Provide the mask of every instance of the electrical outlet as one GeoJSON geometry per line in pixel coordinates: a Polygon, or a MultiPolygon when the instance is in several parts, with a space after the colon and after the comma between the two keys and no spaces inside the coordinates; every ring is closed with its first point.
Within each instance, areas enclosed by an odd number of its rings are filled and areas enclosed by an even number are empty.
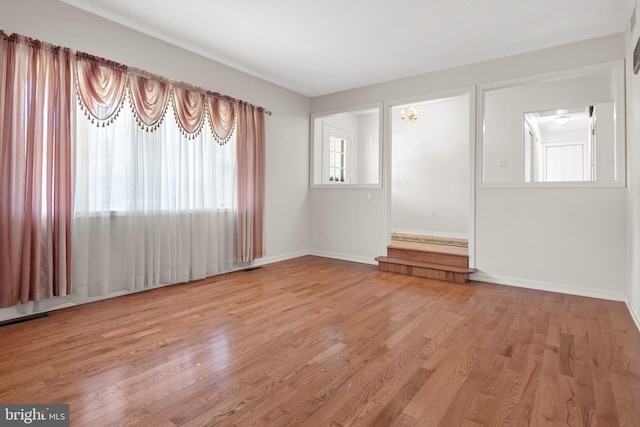
{"type": "Polygon", "coordinates": [[[504,168],[508,166],[508,161],[505,157],[504,159],[498,159],[497,162],[497,167],[500,168],[504,168]]]}
{"type": "Polygon", "coordinates": [[[431,217],[436,217],[437,213],[436,209],[431,209],[431,217]]]}

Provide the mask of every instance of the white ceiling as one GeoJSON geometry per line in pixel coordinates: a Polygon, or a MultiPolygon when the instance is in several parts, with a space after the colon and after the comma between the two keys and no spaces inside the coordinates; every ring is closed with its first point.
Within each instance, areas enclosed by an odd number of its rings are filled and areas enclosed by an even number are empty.
{"type": "Polygon", "coordinates": [[[535,126],[536,122],[541,135],[540,136],[543,141],[553,140],[558,141],[558,137],[553,138],[553,135],[570,135],[581,134],[583,139],[586,141],[589,131],[590,118],[586,107],[575,109],[569,113],[565,113],[566,110],[556,110],[538,113],[529,113],[525,114],[526,118],[535,126]],[[562,124],[557,122],[556,117],[564,116],[569,118],[568,122],[562,124]]]}
{"type": "Polygon", "coordinates": [[[629,21],[634,0],[539,0],[535,1],[509,0],[254,0],[61,0],[70,4],[295,91],[311,97],[432,71],[624,31],[629,21]]]}

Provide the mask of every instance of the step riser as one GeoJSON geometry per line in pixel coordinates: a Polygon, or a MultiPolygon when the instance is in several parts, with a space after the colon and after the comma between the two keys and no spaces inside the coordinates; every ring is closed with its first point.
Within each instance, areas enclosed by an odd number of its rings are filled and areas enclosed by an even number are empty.
{"type": "Polygon", "coordinates": [[[381,261],[379,263],[379,271],[395,273],[424,278],[439,280],[454,283],[463,284],[467,282],[469,278],[468,274],[436,270],[425,268],[389,263],[381,261]]]}
{"type": "Polygon", "coordinates": [[[460,256],[454,255],[420,251],[415,251],[407,249],[387,248],[387,256],[393,258],[397,258],[423,262],[458,267],[468,267],[468,256],[460,256]]]}

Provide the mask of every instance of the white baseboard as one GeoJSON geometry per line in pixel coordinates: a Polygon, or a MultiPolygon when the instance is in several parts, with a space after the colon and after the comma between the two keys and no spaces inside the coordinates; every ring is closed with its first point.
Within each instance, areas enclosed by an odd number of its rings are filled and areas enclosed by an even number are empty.
{"type": "Polygon", "coordinates": [[[136,293],[158,288],[160,287],[174,285],[172,284],[166,284],[153,288],[149,288],[127,291],[116,291],[107,295],[91,297],[85,299],[81,301],[73,301],[73,295],[68,295],[68,299],[52,305],[50,305],[38,310],[32,308],[32,306],[23,310],[18,309],[18,306],[9,307],[0,309],[0,321],[5,321],[17,319],[38,314],[46,313],[70,307],[81,305],[98,301],[136,293]]]}
{"type": "Polygon", "coordinates": [[[0,309],[0,321],[12,320],[13,319],[26,316],[29,314],[20,313],[14,305],[13,307],[9,307],[0,309]]]}
{"type": "MultiPolygon", "coordinates": [[[[136,293],[167,286],[171,286],[176,284],[173,283],[169,284],[163,284],[155,287],[142,289],[130,290],[124,290],[113,292],[107,295],[91,297],[81,301],[61,301],[60,304],[53,305],[41,310],[37,310],[29,309],[25,311],[19,310],[17,306],[9,307],[0,309],[0,321],[5,321],[17,319],[35,314],[44,313],[60,309],[84,304],[136,293]]],[[[297,252],[289,253],[276,256],[260,258],[247,265],[234,268],[221,274],[242,270],[254,266],[260,266],[308,255],[310,254],[309,251],[299,251],[297,252]]]]}
{"type": "Polygon", "coordinates": [[[377,261],[373,258],[362,257],[358,256],[354,256],[345,254],[329,252],[321,251],[310,251],[310,255],[340,260],[360,263],[374,265],[378,265],[377,261]]]}
{"type": "Polygon", "coordinates": [[[413,235],[434,237],[449,238],[464,239],[468,239],[468,234],[460,233],[451,233],[438,231],[418,230],[397,229],[393,229],[392,232],[396,233],[413,235]]]}
{"type": "Polygon", "coordinates": [[[471,280],[478,281],[523,288],[539,290],[595,298],[617,301],[626,302],[628,298],[624,292],[606,291],[589,288],[580,288],[557,283],[528,280],[502,276],[493,275],[482,273],[474,273],[470,275],[471,280]]]}
{"type": "Polygon", "coordinates": [[[635,312],[630,302],[630,298],[628,296],[625,302],[625,303],[632,318],[639,332],[640,332],[640,314],[635,312]]]}
{"type": "Polygon", "coordinates": [[[299,251],[273,256],[269,256],[261,258],[255,259],[252,265],[255,266],[261,266],[292,259],[297,258],[304,256],[310,255],[312,253],[309,251],[299,251]]]}
{"type": "MultiPolygon", "coordinates": [[[[502,285],[582,296],[624,302],[636,326],[640,332],[640,313],[636,313],[631,306],[629,298],[625,292],[602,291],[589,288],[579,288],[556,283],[528,280],[482,273],[473,273],[470,278],[475,281],[487,282],[502,285]]],[[[250,266],[261,266],[309,255],[373,265],[377,265],[376,259],[339,253],[311,250],[313,251],[300,251],[256,259],[250,266]]],[[[0,309],[0,321],[23,317],[34,313],[25,313],[18,311],[16,307],[0,309]]],[[[90,298],[80,304],[111,298],[121,295],[144,291],[120,292],[106,296],[90,298]]],[[[68,302],[44,311],[45,312],[71,306],[78,305],[78,303],[68,302]]]]}

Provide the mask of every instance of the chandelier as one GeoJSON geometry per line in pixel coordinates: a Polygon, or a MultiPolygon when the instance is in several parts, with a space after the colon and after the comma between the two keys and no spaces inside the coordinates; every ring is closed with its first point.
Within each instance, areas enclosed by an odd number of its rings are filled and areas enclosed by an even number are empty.
{"type": "Polygon", "coordinates": [[[411,105],[406,113],[404,109],[401,110],[401,120],[405,122],[410,122],[412,123],[418,120],[417,110],[412,106],[411,105]]]}

